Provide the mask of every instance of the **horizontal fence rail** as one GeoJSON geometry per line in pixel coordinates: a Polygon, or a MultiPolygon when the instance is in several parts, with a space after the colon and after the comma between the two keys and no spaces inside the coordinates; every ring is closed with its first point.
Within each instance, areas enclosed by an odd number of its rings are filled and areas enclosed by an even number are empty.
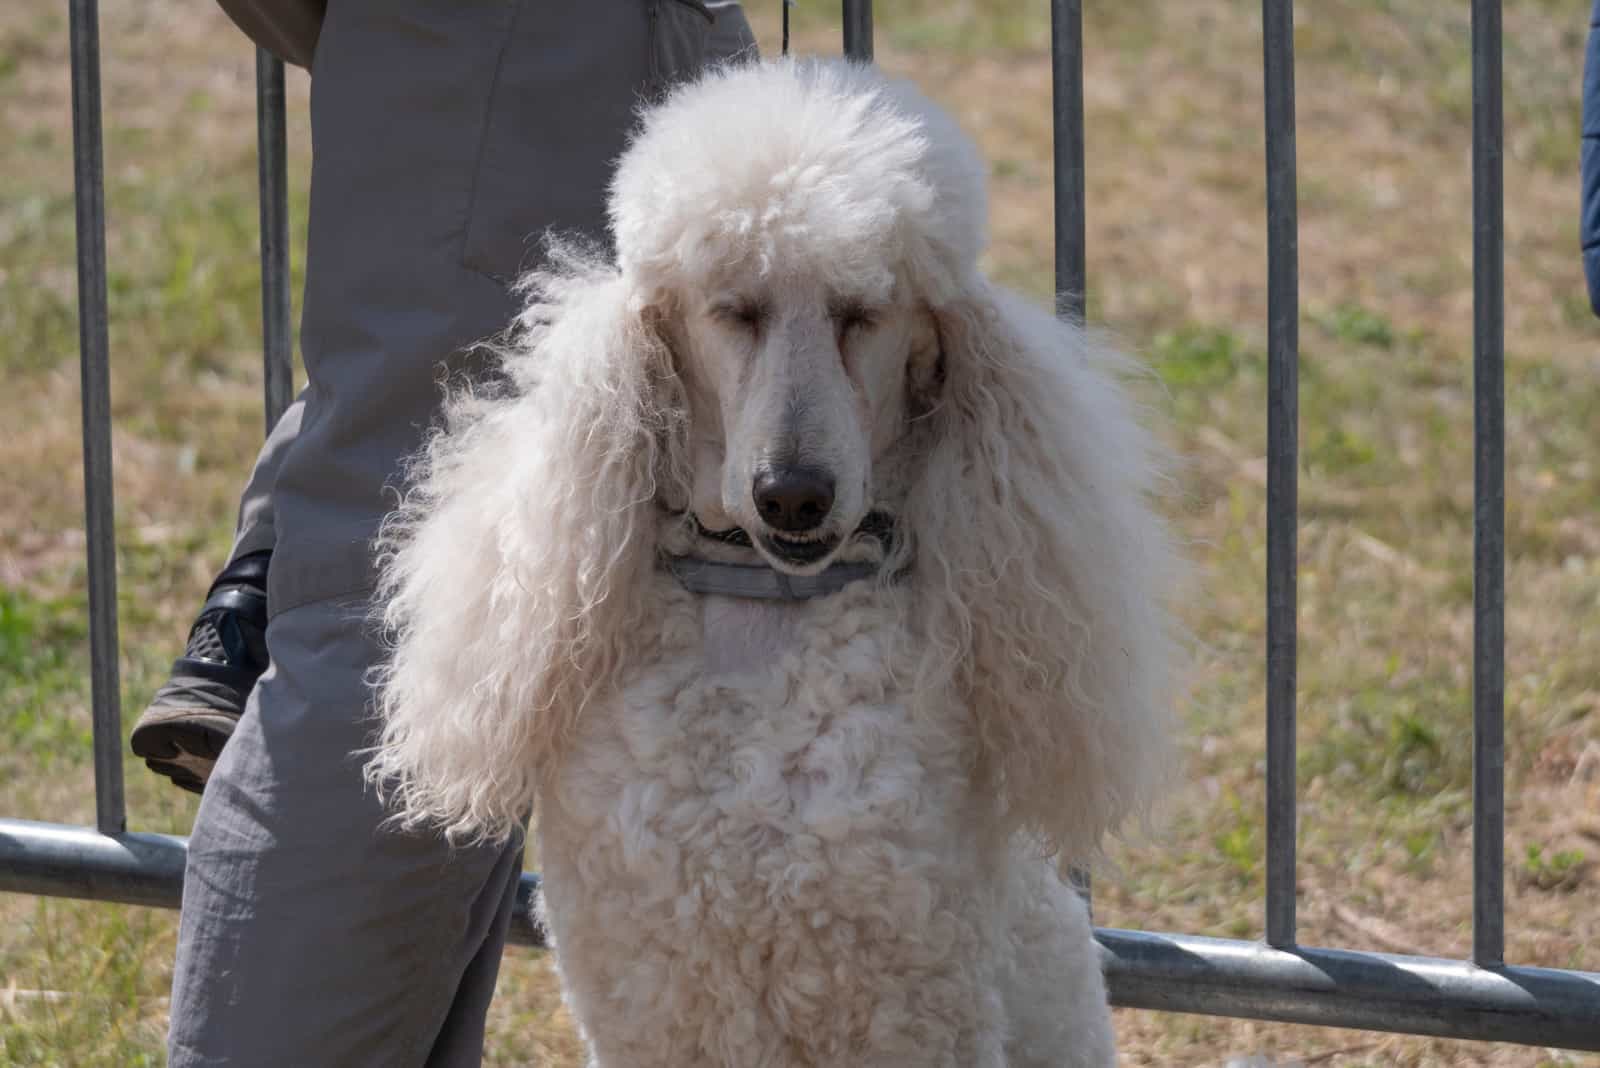
{"type": "MultiPolygon", "coordinates": [[[[1113,1005],[1127,1007],[1520,1043],[1600,1051],[1600,974],[1527,967],[1482,968],[1462,961],[1302,947],[1279,949],[1252,942],[1096,928],[1113,1005]]],[[[71,897],[171,908],[179,904],[185,849],[184,838],[136,832],[107,837],[91,829],[0,818],[0,891],[71,897]]],[[[529,912],[538,876],[523,875],[510,941],[539,948],[544,941],[529,912]]]]}
{"type": "MultiPolygon", "coordinates": [[[[1474,810],[1473,961],[1299,947],[1295,930],[1295,780],[1298,293],[1292,0],[1262,0],[1268,242],[1267,824],[1266,943],[1096,928],[1111,997],[1118,1006],[1600,1051],[1600,973],[1504,965],[1503,867],[1504,533],[1503,207],[1500,1],[1472,0],[1474,309],[1474,810]]],[[[108,328],[97,0],[70,0],[72,89],[96,814],[92,829],[0,817],[0,891],[170,908],[180,904],[187,845],[184,837],[124,831],[111,462],[108,328]]],[[[292,393],[284,72],[277,58],[257,52],[257,85],[265,403],[268,429],[290,402],[292,393]]],[[[1055,172],[1057,312],[1080,320],[1086,292],[1082,0],[1050,0],[1055,172]]],[[[861,62],[873,57],[871,0],[843,0],[844,51],[861,62]]],[[[530,911],[539,877],[524,874],[510,939],[519,945],[544,944],[530,911]]]]}

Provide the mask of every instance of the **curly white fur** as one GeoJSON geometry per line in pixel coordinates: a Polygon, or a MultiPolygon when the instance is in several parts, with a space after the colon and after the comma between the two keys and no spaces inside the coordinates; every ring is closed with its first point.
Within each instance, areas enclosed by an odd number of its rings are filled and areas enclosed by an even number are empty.
{"type": "Polygon", "coordinates": [[[1166,773],[1175,645],[1165,605],[1179,568],[1152,506],[1158,456],[1119,385],[1120,358],[1077,328],[986,282],[977,270],[985,209],[982,160],[948,118],[908,87],[844,62],[784,62],[715,71],[651,112],[620,167],[611,200],[617,262],[567,252],[527,284],[531,297],[499,391],[459,394],[417,468],[417,486],[386,531],[381,602],[393,652],[378,681],[382,734],[368,769],[405,821],[464,838],[504,838],[535,811],[549,924],[570,1003],[600,1065],[1101,1065],[1115,1060],[1104,990],[1084,908],[1056,873],[1058,863],[1091,861],[1103,836],[1143,806],[1166,773]],[[657,568],[658,553],[693,540],[681,513],[695,497],[694,354],[680,351],[689,298],[729,272],[894,299],[929,319],[938,336],[938,366],[905,364],[910,403],[893,447],[871,459],[873,504],[896,514],[898,537],[878,581],[797,605],[691,596],[657,568]]]}

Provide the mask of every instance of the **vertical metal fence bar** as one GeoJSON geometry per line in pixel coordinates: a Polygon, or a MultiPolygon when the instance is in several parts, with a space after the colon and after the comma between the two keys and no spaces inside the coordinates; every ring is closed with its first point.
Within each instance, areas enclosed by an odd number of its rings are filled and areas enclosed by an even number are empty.
{"type": "Polygon", "coordinates": [[[285,75],[283,62],[259,47],[256,52],[260,244],[265,408],[266,427],[268,434],[291,401],[293,393],[285,100],[285,75]]]}
{"type": "Polygon", "coordinates": [[[1266,933],[1269,946],[1293,946],[1296,935],[1296,765],[1297,604],[1298,302],[1297,211],[1292,0],[1263,0],[1264,81],[1268,238],[1268,382],[1266,754],[1266,933]]]}
{"type": "Polygon", "coordinates": [[[1474,351],[1474,455],[1473,848],[1473,961],[1482,967],[1503,964],[1504,610],[1504,290],[1501,5],[1499,0],[1472,0],[1474,351]]]}
{"type": "Polygon", "coordinates": [[[870,62],[874,59],[872,4],[870,0],[843,0],[843,48],[846,56],[864,62],[870,62]]]}
{"type": "MultiPolygon", "coordinates": [[[[1083,93],[1083,37],[1081,0],[1051,0],[1051,47],[1053,158],[1054,269],[1057,316],[1082,322],[1086,309],[1086,181],[1083,93]]],[[[1092,905],[1092,880],[1088,870],[1073,868],[1070,873],[1072,883],[1084,899],[1092,905]]]]}
{"type": "Polygon", "coordinates": [[[93,738],[97,828],[104,834],[120,833],[126,827],[121,755],[121,729],[117,618],[116,565],[112,466],[102,128],[97,0],[70,0],[70,32],[74,174],[88,588],[90,625],[93,738]]]}
{"type": "Polygon", "coordinates": [[[1086,310],[1085,148],[1084,131],[1082,0],[1051,0],[1054,207],[1055,281],[1057,315],[1082,321],[1086,310]]]}

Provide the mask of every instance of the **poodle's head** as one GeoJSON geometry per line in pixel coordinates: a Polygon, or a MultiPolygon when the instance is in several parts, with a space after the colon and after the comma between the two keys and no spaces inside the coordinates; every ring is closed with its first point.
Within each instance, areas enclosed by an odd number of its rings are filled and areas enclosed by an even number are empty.
{"type": "Polygon", "coordinates": [[[1175,560],[1151,501],[1157,456],[1122,387],[1118,356],[1077,326],[988,283],[977,270],[986,206],[980,157],[951,121],[912,89],[848,62],[782,62],[715,71],[651,111],[620,165],[610,200],[617,257],[563,251],[524,284],[531,299],[506,362],[510,387],[490,397],[457,396],[386,539],[381,600],[394,651],[380,678],[381,743],[369,773],[394,785],[405,816],[465,835],[510,833],[560,762],[580,720],[637,662],[661,555],[736,553],[789,573],[813,573],[876,546],[880,583],[904,576],[888,603],[909,607],[917,661],[908,702],[960,700],[970,710],[980,748],[975,766],[1011,822],[1079,858],[1160,782],[1173,648],[1165,605],[1175,560]],[[874,511],[892,517],[892,538],[875,537],[874,511]],[[741,527],[754,549],[717,535],[741,527]]]}
{"type": "Polygon", "coordinates": [[[982,245],[985,206],[982,161],[969,141],[918,93],[867,68],[840,62],[807,61],[729,68],[681,90],[649,115],[618,170],[610,206],[620,269],[659,327],[687,396],[693,485],[689,505],[703,528],[743,528],[771,567],[799,573],[821,570],[848,545],[870,510],[889,507],[904,483],[894,465],[894,447],[935,396],[940,372],[934,307],[964,288],[982,245]]]}

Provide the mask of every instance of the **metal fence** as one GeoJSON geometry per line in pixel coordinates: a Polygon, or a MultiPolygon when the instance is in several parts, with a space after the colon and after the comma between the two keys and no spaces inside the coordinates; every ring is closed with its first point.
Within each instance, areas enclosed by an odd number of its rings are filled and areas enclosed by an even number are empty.
{"type": "MultiPolygon", "coordinates": [[[[1097,928],[1114,1005],[1600,1051],[1600,974],[1506,965],[1503,959],[1504,442],[1501,31],[1499,0],[1472,0],[1475,469],[1474,548],[1473,955],[1466,961],[1303,947],[1295,941],[1295,785],[1298,275],[1292,0],[1262,0],[1269,261],[1266,938],[1264,943],[1097,928]]],[[[180,896],[186,842],[174,836],[125,832],[117,647],[97,0],[70,0],[70,14],[96,813],[96,829],[0,818],[0,891],[177,907],[180,896]]],[[[269,427],[290,401],[290,322],[283,67],[269,54],[257,52],[266,413],[269,427]]],[[[1081,317],[1086,288],[1081,0],[1051,0],[1055,161],[1056,269],[1061,313],[1081,317]]],[[[844,47],[850,56],[872,58],[871,0],[843,0],[844,47]]],[[[512,940],[536,946],[540,935],[520,908],[512,940]]],[[[523,877],[524,905],[537,877],[523,877]]]]}

